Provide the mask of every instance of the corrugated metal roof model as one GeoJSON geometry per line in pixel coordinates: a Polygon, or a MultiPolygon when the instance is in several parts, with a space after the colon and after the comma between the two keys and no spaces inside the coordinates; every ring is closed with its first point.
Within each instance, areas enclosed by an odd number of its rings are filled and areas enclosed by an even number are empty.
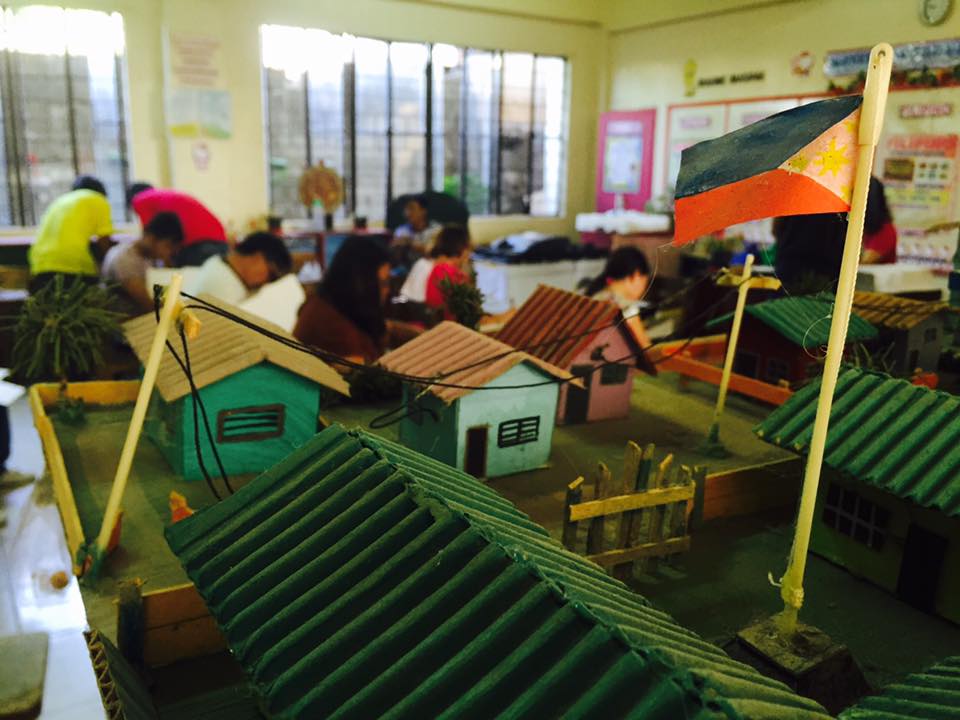
{"type": "Polygon", "coordinates": [[[900,682],[887,686],[881,694],[865,698],[856,705],[841,713],[838,720],[952,720],[960,716],[960,655],[946,659],[921,672],[910,675],[900,682]]]}
{"type": "MultiPolygon", "coordinates": [[[[827,343],[833,308],[833,301],[819,296],[793,296],[770,300],[745,306],[745,311],[748,315],[755,318],[782,335],[793,343],[804,348],[814,348],[827,343]]],[[[848,342],[859,342],[877,337],[876,328],[856,313],[851,313],[847,337],[848,342]]],[[[710,321],[706,327],[718,327],[730,321],[732,313],[710,321]]]]}
{"type": "MultiPolygon", "coordinates": [[[[188,342],[192,373],[197,387],[202,388],[265,361],[348,396],[350,386],[333,368],[318,358],[294,349],[223,316],[199,309],[194,310],[201,324],[199,335],[188,342]]],[[[162,398],[169,403],[190,394],[190,384],[168,348],[164,353],[156,381],[156,386],[162,398]]],[[[145,362],[156,330],[155,314],[150,313],[124,323],[123,330],[127,340],[141,362],[145,362]]],[[[280,327],[208,295],[201,295],[202,300],[242,318],[292,342],[297,341],[280,327]]],[[[169,340],[182,359],[181,342],[176,328],[171,328],[169,340]]]]}
{"type": "Polygon", "coordinates": [[[579,354],[590,345],[599,333],[615,326],[636,354],[636,364],[649,372],[655,372],[655,367],[651,364],[626,323],[620,310],[613,302],[596,300],[580,294],[540,284],[497,335],[497,339],[515,348],[522,349],[534,356],[562,368],[569,368],[579,354]]]}
{"type": "Polygon", "coordinates": [[[586,559],[569,552],[499,494],[465,474],[401,446],[334,425],[230,498],[166,529],[167,538],[224,631],[235,654],[261,692],[268,711],[279,718],[490,718],[494,717],[537,718],[826,718],[821,707],[732,659],[715,646],[682,627],[586,559]]]}
{"type": "Polygon", "coordinates": [[[572,378],[570,373],[527,353],[517,351],[502,342],[454,322],[445,321],[380,358],[377,364],[391,371],[420,378],[431,378],[449,385],[459,385],[464,387],[429,386],[432,394],[448,404],[470,393],[472,387],[481,387],[522,362],[531,363],[550,376],[564,380],[572,378]]]}
{"type": "MultiPolygon", "coordinates": [[[[841,372],[834,397],[824,461],[829,466],[858,480],[925,507],[934,508],[954,517],[960,516],[960,398],[879,373],[855,368],[844,368],[841,372]]],[[[808,449],[815,416],[820,385],[819,380],[804,387],[756,428],[756,433],[766,442],[802,453],[808,449]]]]}
{"type": "Polygon", "coordinates": [[[853,306],[854,312],[866,321],[876,326],[896,330],[909,330],[939,313],[958,312],[957,308],[952,308],[948,302],[930,302],[904,298],[877,292],[859,291],[855,293],[853,306]]]}

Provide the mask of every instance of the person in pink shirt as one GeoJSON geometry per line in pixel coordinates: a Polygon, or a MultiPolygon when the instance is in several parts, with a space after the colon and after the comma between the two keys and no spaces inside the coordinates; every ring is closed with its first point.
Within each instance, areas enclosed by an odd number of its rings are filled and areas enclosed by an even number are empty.
{"type": "Polygon", "coordinates": [[[137,215],[143,228],[159,213],[173,213],[179,218],[183,231],[183,239],[181,249],[175,261],[176,266],[198,266],[213,255],[225,255],[228,250],[227,238],[223,225],[210,210],[195,198],[185,193],[170,189],[157,189],[146,183],[134,183],[128,190],[127,198],[129,206],[137,215]]]}

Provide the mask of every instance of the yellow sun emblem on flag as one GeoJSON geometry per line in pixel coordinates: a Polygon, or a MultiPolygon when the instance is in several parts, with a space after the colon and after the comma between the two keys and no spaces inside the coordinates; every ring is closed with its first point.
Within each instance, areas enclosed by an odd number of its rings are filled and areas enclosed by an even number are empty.
{"type": "Polygon", "coordinates": [[[846,165],[850,164],[850,160],[845,155],[846,146],[839,148],[836,147],[836,139],[832,138],[828,148],[817,155],[816,161],[820,166],[820,177],[831,171],[835,178],[839,171],[846,165]]]}
{"type": "Polygon", "coordinates": [[[794,172],[803,173],[809,164],[810,160],[807,156],[800,152],[791,157],[786,164],[789,169],[794,172]]]}

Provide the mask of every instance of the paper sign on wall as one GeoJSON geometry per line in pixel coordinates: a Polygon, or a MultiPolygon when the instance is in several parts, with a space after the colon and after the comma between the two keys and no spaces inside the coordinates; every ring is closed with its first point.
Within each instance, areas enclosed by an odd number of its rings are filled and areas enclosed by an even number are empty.
{"type": "Polygon", "coordinates": [[[167,126],[172,136],[179,138],[195,138],[226,139],[232,135],[232,111],[230,94],[224,87],[220,53],[220,42],[213,38],[170,33],[168,42],[169,60],[167,103],[167,126]]]}

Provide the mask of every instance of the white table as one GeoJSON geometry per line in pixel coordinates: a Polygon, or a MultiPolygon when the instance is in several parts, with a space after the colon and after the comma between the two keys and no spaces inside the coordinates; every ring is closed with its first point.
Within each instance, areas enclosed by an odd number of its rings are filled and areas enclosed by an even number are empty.
{"type": "Polygon", "coordinates": [[[484,295],[484,312],[491,314],[498,314],[520,306],[531,296],[538,285],[543,284],[567,290],[575,291],[580,280],[597,276],[603,270],[605,258],[538,263],[510,264],[475,258],[473,265],[476,272],[477,286],[484,295]]]}

